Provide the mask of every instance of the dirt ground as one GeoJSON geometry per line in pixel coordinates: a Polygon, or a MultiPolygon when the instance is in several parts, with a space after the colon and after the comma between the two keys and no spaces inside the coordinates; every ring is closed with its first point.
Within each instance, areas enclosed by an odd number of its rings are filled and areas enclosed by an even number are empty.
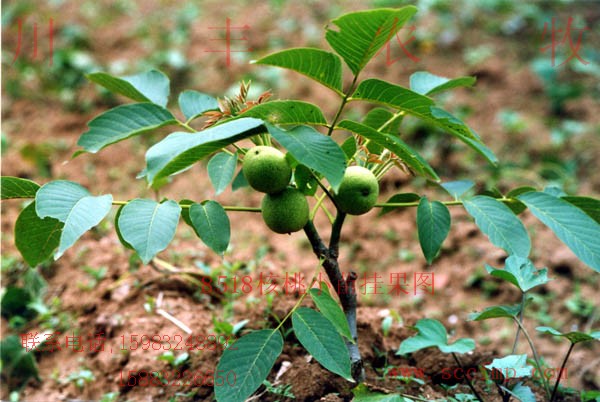
{"type": "MultiPolygon", "coordinates": [[[[278,236],[267,229],[258,214],[231,212],[232,245],[222,260],[201,243],[183,222],[174,241],[159,257],[176,266],[196,271],[192,276],[198,280],[207,278],[200,267],[221,271],[227,277],[249,275],[255,285],[250,293],[237,296],[230,312],[231,294],[200,292],[182,274],[168,274],[131,261],[131,252],[121,246],[113,227],[115,208],[103,226],[86,234],[65,255],[42,272],[48,283],[48,299],[58,297],[61,310],[71,317],[69,332],[104,335],[105,351],[81,353],[69,350],[36,353],[42,382],[31,380],[21,394],[21,401],[98,400],[108,392],[119,392],[118,401],[212,400],[213,387],[130,387],[121,382],[129,371],[173,371],[166,362],[156,359],[165,350],[120,350],[130,345],[131,335],[187,336],[181,328],[165,317],[144,307],[151,300],[191,329],[195,336],[214,334],[213,319],[227,318],[232,324],[248,318],[244,331],[274,326],[299,299],[298,293],[265,297],[256,285],[260,275],[274,274],[281,285],[286,273],[300,273],[310,279],[318,266],[302,233],[278,236]],[[81,388],[64,378],[84,367],[92,371],[95,379],[81,388]],[[107,275],[92,288],[82,287],[90,278],[81,267],[108,267],[107,275]]],[[[512,323],[492,320],[481,323],[465,321],[469,313],[492,304],[517,304],[520,296],[513,288],[487,277],[483,265],[502,266],[506,254],[492,245],[460,207],[451,209],[453,225],[439,258],[428,267],[417,241],[414,210],[401,210],[379,218],[377,211],[348,220],[343,232],[340,263],[344,271],[368,275],[380,274],[384,284],[391,274],[406,274],[409,279],[419,272],[434,272],[434,294],[402,295],[373,294],[373,289],[359,289],[359,348],[365,360],[367,384],[373,391],[398,392],[442,401],[447,394],[441,384],[440,371],[457,366],[451,357],[432,349],[417,352],[408,360],[394,354],[402,341],[415,333],[409,327],[422,317],[441,319],[453,338],[470,337],[478,342],[475,352],[460,357],[465,367],[477,367],[511,351],[514,329],[512,323]],[[383,367],[420,368],[428,376],[423,385],[383,376],[383,367]],[[382,320],[389,315],[398,316],[386,337],[382,330],[382,320]]],[[[534,164],[553,150],[544,118],[550,108],[539,79],[517,56],[521,45],[514,39],[464,31],[458,40],[445,46],[423,44],[412,50],[422,59],[417,63],[407,60],[387,67],[383,55],[364,73],[406,85],[411,72],[425,69],[440,76],[476,75],[479,79],[474,89],[456,91],[449,102],[471,111],[466,120],[507,166],[529,158],[534,164]],[[528,125],[519,135],[507,132],[494,118],[503,107],[520,111],[528,125]],[[486,42],[495,50],[487,61],[468,67],[459,56],[465,48],[486,42]]],[[[100,152],[71,159],[78,138],[86,129],[86,122],[111,105],[90,83],[77,88],[77,98],[94,102],[87,110],[69,110],[56,95],[14,97],[2,92],[2,131],[10,141],[2,156],[2,174],[29,178],[43,183],[51,179],[41,177],[39,167],[19,151],[29,144],[52,144],[47,164],[52,179],[76,180],[95,194],[111,193],[118,200],[153,196],[142,181],[134,178],[144,165],[144,150],[162,135],[131,139],[100,152]]],[[[287,46],[325,45],[322,28],[325,20],[345,12],[370,6],[365,3],[260,4],[202,1],[201,12],[183,48],[192,68],[178,73],[175,85],[218,95],[249,74],[261,86],[260,66],[248,65],[245,61],[287,46]],[[213,32],[206,27],[230,17],[237,24],[250,24],[247,45],[253,52],[227,67],[223,55],[204,52],[213,32]]],[[[524,324],[533,335],[541,317],[553,317],[549,323],[558,328],[588,330],[598,321],[598,275],[584,265],[547,229],[525,211],[524,220],[532,236],[534,264],[548,267],[553,280],[539,290],[541,297],[524,324]],[[595,306],[595,312],[585,319],[572,313],[564,303],[577,292],[595,306]]],[[[134,35],[137,20],[155,21],[178,7],[175,1],[149,1],[139,6],[133,15],[117,7],[101,14],[112,16],[95,26],[83,25],[90,35],[89,52],[104,66],[116,60],[144,59],[151,53],[134,35]]],[[[348,383],[319,366],[288,334],[283,353],[268,378],[271,383],[289,384],[296,401],[346,401],[353,397],[348,383]]],[[[565,145],[560,154],[566,159],[576,154],[581,166],[576,173],[578,195],[600,196],[598,132],[590,132],[565,145]]],[[[480,183],[494,181],[492,169],[480,169],[486,162],[459,146],[445,157],[433,146],[430,161],[445,181],[473,177],[480,183]]],[[[590,390],[600,388],[600,346],[589,343],[577,346],[571,356],[564,386],[590,390]]],[[[298,75],[283,72],[272,89],[276,98],[294,97],[320,104],[326,117],[335,114],[335,96],[298,75]]],[[[215,199],[204,167],[201,163],[168,184],[160,195],[173,199],[215,199]]],[[[433,187],[416,183],[405,173],[397,170],[383,179],[381,201],[398,192],[426,193],[438,198],[447,197],[433,187]]],[[[55,17],[56,30],[90,21],[77,2],[66,2],[59,8],[48,4],[38,12],[55,17]]],[[[2,257],[17,256],[13,237],[14,223],[22,205],[20,201],[2,202],[2,257]]],[[[598,128],[598,101],[585,95],[566,105],[566,110],[572,117],[598,128]]],[[[569,345],[535,334],[535,342],[548,367],[558,368],[569,345]]],[[[492,182],[502,190],[544,181],[532,169],[514,170],[505,178],[492,182]]],[[[203,372],[214,369],[222,350],[189,351],[188,370],[203,372]]],[[[246,190],[227,191],[215,198],[225,205],[259,206],[261,196],[246,190]]],[[[3,65],[3,87],[22,73],[3,65]]],[[[260,401],[292,400],[260,389],[260,401]]],[[[486,396],[489,392],[482,378],[475,379],[477,389],[486,396]]],[[[528,380],[540,401],[544,399],[541,386],[528,380]]],[[[315,224],[327,238],[326,222],[321,216],[315,224]]],[[[517,352],[530,353],[527,343],[521,339],[517,352]]],[[[2,338],[12,332],[2,317],[2,338]]],[[[3,47],[14,47],[14,40],[3,35],[3,47]]],[[[417,28],[426,29],[429,20],[419,20],[417,28]]],[[[1,398],[7,400],[9,391],[3,383],[1,398]]],[[[471,392],[463,382],[455,392],[471,392]]],[[[25,331],[36,331],[35,323],[25,331]]],[[[490,401],[501,400],[489,394],[490,401]]]]}

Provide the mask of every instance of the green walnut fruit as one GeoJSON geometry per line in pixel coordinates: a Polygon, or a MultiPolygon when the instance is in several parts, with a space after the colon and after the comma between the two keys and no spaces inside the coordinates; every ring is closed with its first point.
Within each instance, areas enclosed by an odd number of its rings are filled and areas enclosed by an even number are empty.
{"type": "Polygon", "coordinates": [[[292,174],[292,170],[287,161],[284,154],[275,148],[267,146],[257,146],[250,149],[244,157],[242,169],[244,176],[251,187],[258,191],[270,194],[283,191],[289,184],[292,174]]]}
{"type": "Polygon", "coordinates": [[[379,187],[378,182],[374,174],[369,170],[363,167],[357,166],[349,166],[346,170],[335,199],[340,209],[344,212],[351,215],[361,215],[366,213],[372,209],[377,201],[379,193],[379,187]]]}
{"type": "Polygon", "coordinates": [[[266,194],[263,199],[261,206],[263,219],[268,227],[274,232],[282,234],[294,232],[301,230],[306,224],[309,218],[309,206],[305,196],[299,190],[292,188],[287,188],[281,192],[273,194],[266,194]]]}

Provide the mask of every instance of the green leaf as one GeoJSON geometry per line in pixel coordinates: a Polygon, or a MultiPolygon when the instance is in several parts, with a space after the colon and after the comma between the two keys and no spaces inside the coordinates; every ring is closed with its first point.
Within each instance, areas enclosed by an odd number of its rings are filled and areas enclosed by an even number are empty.
{"type": "Polygon", "coordinates": [[[64,223],[62,230],[58,249],[54,256],[57,260],[69,248],[87,231],[98,224],[108,213],[112,206],[112,195],[92,196],[85,188],[74,182],[60,180],[47,183],[36,192],[36,212],[40,218],[51,217],[64,223]]]}
{"type": "Polygon", "coordinates": [[[445,130],[465,143],[482,155],[492,163],[496,164],[497,158],[482,142],[478,135],[473,131],[464,123],[449,113],[439,108],[435,107],[434,101],[427,97],[400,86],[395,85],[378,79],[368,79],[361,82],[350,100],[360,100],[369,101],[385,105],[405,112],[439,127],[445,130]]]}
{"type": "Polygon", "coordinates": [[[210,181],[215,189],[215,195],[218,195],[222,193],[233,179],[235,173],[235,169],[237,165],[237,152],[233,154],[222,152],[213,156],[207,165],[207,169],[210,181]]]}
{"type": "Polygon", "coordinates": [[[574,205],[582,210],[593,219],[598,223],[600,223],[600,200],[589,197],[575,196],[566,196],[560,198],[574,205]]]}
{"type": "Polygon", "coordinates": [[[150,71],[136,75],[121,77],[116,77],[106,73],[100,72],[88,74],[87,78],[91,81],[104,87],[114,93],[120,94],[139,102],[151,102],[161,106],[166,107],[170,90],[168,77],[161,72],[156,70],[150,70],[150,71]]]}
{"type": "Polygon", "coordinates": [[[310,354],[324,367],[330,371],[341,376],[349,381],[354,381],[351,374],[351,364],[348,350],[341,336],[331,322],[320,313],[309,308],[299,307],[292,315],[292,323],[295,334],[299,341],[310,354]]]}
{"type": "Polygon", "coordinates": [[[8,378],[17,379],[19,386],[26,384],[29,379],[33,377],[39,381],[42,381],[38,373],[38,369],[33,352],[28,352],[21,346],[21,338],[16,335],[8,335],[0,344],[0,356],[2,364],[2,371],[8,378]]]}
{"type": "Polygon", "coordinates": [[[509,394],[515,396],[521,402],[537,402],[536,398],[529,386],[524,386],[523,383],[519,382],[510,389],[503,386],[500,387],[509,394]]]}
{"type": "Polygon", "coordinates": [[[440,180],[437,174],[424,158],[415,151],[402,140],[396,136],[380,132],[363,124],[348,120],[343,120],[338,125],[338,127],[355,133],[374,142],[379,145],[391,151],[403,161],[408,166],[417,173],[429,179],[436,181],[440,180]]]}
{"type": "Polygon", "coordinates": [[[338,332],[341,335],[354,342],[345,316],[338,303],[330,296],[327,285],[323,282],[320,283],[320,289],[312,288],[309,291],[311,297],[322,314],[326,318],[331,322],[338,332]]]}
{"type": "Polygon", "coordinates": [[[326,39],[330,45],[344,60],[355,76],[360,72],[381,47],[391,40],[407,21],[414,15],[417,10],[415,6],[408,6],[397,9],[379,9],[349,13],[330,21],[338,27],[339,31],[327,28],[326,39]]]}
{"type": "Polygon", "coordinates": [[[510,191],[506,194],[506,198],[510,198],[512,201],[506,204],[515,214],[519,214],[526,210],[527,208],[525,204],[515,198],[519,195],[524,193],[534,191],[538,191],[533,187],[527,186],[523,186],[517,188],[510,191]]]}
{"type": "Polygon", "coordinates": [[[317,180],[313,175],[310,170],[310,169],[303,165],[298,165],[294,171],[294,180],[298,189],[304,194],[308,196],[313,196],[316,192],[318,188],[318,184],[317,180]]]}
{"type": "Polygon", "coordinates": [[[365,117],[362,122],[363,124],[376,130],[381,132],[393,134],[397,134],[399,130],[402,119],[400,118],[394,118],[396,117],[393,113],[386,109],[377,107],[370,110],[365,117]],[[387,124],[391,119],[395,119],[391,123],[387,124]]]}
{"type": "Polygon", "coordinates": [[[241,169],[240,169],[238,173],[234,179],[232,185],[232,191],[235,191],[239,189],[244,187],[248,187],[249,185],[241,169]]]}
{"type": "Polygon", "coordinates": [[[465,353],[475,349],[475,341],[469,338],[462,338],[451,344],[448,343],[446,328],[438,321],[431,319],[420,319],[415,325],[415,329],[420,332],[416,335],[407,339],[402,342],[399,349],[396,354],[401,355],[414,352],[426,348],[434,346],[439,348],[444,353],[465,353]]]}
{"type": "Polygon", "coordinates": [[[311,78],[342,95],[342,70],[340,58],[334,54],[320,49],[310,48],[293,48],[274,53],[255,61],[256,64],[270,65],[290,69],[300,73],[311,78]]]}
{"type": "Polygon", "coordinates": [[[581,260],[595,270],[600,272],[600,243],[598,239],[600,235],[600,224],[594,220],[579,208],[568,202],[542,192],[529,192],[516,197],[525,204],[534,215],[554,232],[560,240],[564,242],[581,260]]]}
{"type": "Polygon", "coordinates": [[[410,87],[412,91],[424,95],[431,95],[459,87],[473,86],[477,78],[468,76],[451,79],[435,75],[425,71],[414,72],[410,77],[410,87]]]}
{"type": "Polygon", "coordinates": [[[268,123],[276,125],[300,125],[309,124],[325,126],[327,122],[321,111],[316,105],[306,102],[290,100],[280,100],[259,104],[240,114],[238,117],[251,117],[260,119],[268,123]]]}
{"type": "Polygon", "coordinates": [[[535,329],[543,333],[548,333],[553,335],[567,338],[571,342],[575,344],[577,343],[594,340],[600,340],[600,331],[596,331],[589,334],[583,332],[575,331],[567,332],[563,333],[551,327],[544,326],[540,326],[535,329]]]}
{"type": "Polygon", "coordinates": [[[300,163],[324,175],[336,192],[343,177],[346,165],[346,159],[343,151],[332,138],[320,133],[310,126],[299,126],[287,131],[271,125],[267,125],[268,130],[273,137],[300,163]]]}
{"type": "Polygon", "coordinates": [[[23,288],[20,287],[8,286],[3,292],[2,298],[0,304],[1,315],[7,319],[15,316],[19,316],[29,320],[35,318],[35,311],[29,308],[29,304],[33,301],[32,295],[23,288]]]}
{"type": "Polygon", "coordinates": [[[178,99],[179,106],[187,121],[191,121],[201,115],[206,111],[219,109],[217,100],[212,96],[193,90],[187,90],[180,93],[178,99]]]}
{"type": "Polygon", "coordinates": [[[480,312],[475,312],[468,315],[468,320],[473,321],[479,321],[494,318],[506,317],[509,318],[513,317],[520,313],[521,307],[520,305],[509,306],[505,305],[498,305],[489,307],[480,312]]]}
{"type": "MultiPolygon", "coordinates": [[[[421,196],[415,193],[400,193],[394,195],[389,199],[385,202],[386,204],[401,203],[411,203],[420,202],[421,196]]],[[[388,206],[381,208],[380,216],[381,216],[401,207],[388,206]]]]}
{"type": "Polygon", "coordinates": [[[9,176],[2,176],[0,179],[0,192],[2,200],[18,198],[34,198],[37,191],[40,187],[38,184],[30,180],[9,176]]]}
{"type": "MultiPolygon", "coordinates": [[[[402,118],[400,117],[394,119],[395,115],[387,109],[377,107],[369,111],[361,123],[383,133],[388,133],[397,136],[402,118]],[[393,119],[392,123],[388,124],[388,122],[393,119]]],[[[384,147],[372,141],[369,141],[366,146],[370,153],[379,155],[383,151],[384,147]]]]}
{"type": "Polygon", "coordinates": [[[457,181],[453,181],[441,183],[440,182],[440,186],[445,190],[456,200],[457,200],[474,186],[474,182],[470,180],[459,180],[457,181]]]}
{"type": "Polygon", "coordinates": [[[147,199],[134,199],[124,206],[121,212],[118,222],[123,239],[133,247],[145,264],[149,263],[156,254],[165,249],[174,237],[181,211],[181,207],[174,201],[170,200],[162,203],[147,199]]]}
{"type": "Polygon", "coordinates": [[[189,215],[193,228],[205,244],[218,254],[223,255],[229,245],[230,237],[230,221],[223,207],[217,201],[206,201],[201,204],[195,203],[190,206],[189,215]]]}
{"type": "Polygon", "coordinates": [[[510,355],[503,358],[494,358],[491,364],[485,365],[486,368],[492,371],[497,370],[507,379],[526,377],[532,376],[531,375],[533,367],[528,365],[527,364],[527,357],[526,353],[521,355],[510,355]]]}
{"type": "Polygon", "coordinates": [[[496,246],[504,249],[507,253],[523,257],[527,257],[531,250],[531,243],[527,231],[522,223],[507,206],[493,198],[486,196],[476,196],[472,198],[463,200],[463,204],[468,213],[474,218],[477,225],[483,233],[487,235],[492,243],[496,246]]]}
{"type": "Polygon", "coordinates": [[[505,262],[505,269],[496,269],[486,264],[486,269],[491,275],[507,281],[518,287],[523,293],[535,287],[546,283],[550,280],[547,276],[547,269],[545,268],[537,270],[531,261],[527,258],[523,258],[515,255],[510,255],[505,262]]]}
{"type": "Polygon", "coordinates": [[[167,109],[152,103],[140,103],[119,106],[103,113],[92,120],[88,124],[89,130],[82,134],[77,143],[77,144],[89,152],[94,153],[109,145],[160,127],[177,123],[176,119],[167,109]]]}
{"type": "Polygon", "coordinates": [[[438,201],[429,202],[427,198],[423,197],[420,202],[417,211],[417,217],[418,235],[421,248],[429,265],[438,254],[441,248],[443,242],[446,238],[449,232],[451,223],[451,219],[449,211],[445,205],[438,201]]]}
{"type": "Polygon", "coordinates": [[[235,372],[236,380],[234,386],[218,386],[213,388],[218,402],[243,402],[258,389],[271,370],[283,349],[283,340],[279,331],[275,330],[258,330],[239,338],[235,343],[235,350],[231,348],[225,350],[217,366],[217,370],[224,373],[235,372]]]}
{"type": "Polygon", "coordinates": [[[27,263],[33,267],[47,260],[58,246],[60,242],[61,232],[64,225],[61,221],[53,218],[47,217],[43,219],[39,218],[36,212],[35,200],[20,212],[15,224],[15,245],[27,263]]]}
{"type": "Polygon", "coordinates": [[[355,154],[357,150],[357,146],[356,141],[354,136],[350,135],[342,144],[341,147],[344,152],[346,156],[346,159],[352,159],[355,154]]]}
{"type": "Polygon", "coordinates": [[[147,150],[146,156],[147,170],[146,175],[149,183],[153,183],[163,178],[182,171],[188,168],[196,162],[224,147],[242,139],[264,132],[263,121],[252,118],[243,118],[227,122],[196,133],[174,132],[147,150]]]}

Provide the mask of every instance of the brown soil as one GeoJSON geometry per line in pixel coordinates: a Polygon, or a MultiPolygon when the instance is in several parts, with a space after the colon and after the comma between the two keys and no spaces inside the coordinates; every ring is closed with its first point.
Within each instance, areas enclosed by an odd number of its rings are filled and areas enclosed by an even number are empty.
{"type": "MultiPolygon", "coordinates": [[[[370,277],[380,274],[384,284],[391,273],[406,273],[409,279],[417,272],[435,272],[435,294],[395,296],[359,293],[359,346],[365,361],[367,384],[373,391],[396,392],[432,399],[448,396],[441,384],[440,372],[445,368],[457,368],[452,358],[432,349],[416,352],[408,360],[394,354],[402,341],[415,333],[409,327],[422,317],[441,319],[453,338],[470,337],[478,341],[476,352],[461,357],[464,367],[476,367],[511,352],[514,329],[511,323],[496,320],[480,323],[466,321],[468,313],[490,305],[518,303],[520,295],[512,288],[482,275],[484,264],[501,266],[506,255],[489,243],[462,209],[452,209],[453,227],[439,258],[429,267],[423,258],[416,235],[414,210],[397,211],[380,219],[375,212],[348,220],[343,232],[340,263],[345,272],[352,270],[370,277]],[[384,366],[421,368],[428,377],[423,385],[382,376],[384,366]],[[392,311],[403,319],[384,337],[381,322],[392,311]]],[[[37,353],[41,382],[29,381],[20,398],[27,401],[98,400],[105,393],[119,391],[119,400],[212,400],[213,388],[120,386],[120,379],[130,371],[174,371],[164,362],[156,359],[163,350],[118,350],[131,335],[187,336],[174,322],[144,308],[150,297],[162,301],[161,308],[188,326],[195,336],[214,333],[212,318],[224,317],[228,294],[202,294],[181,275],[166,275],[147,266],[133,267],[112,226],[114,210],[108,228],[96,229],[87,234],[59,260],[43,271],[48,282],[49,298],[59,297],[62,310],[74,318],[68,333],[104,334],[105,351],[80,353],[67,350],[37,353]],[[85,265],[94,268],[106,266],[109,274],[92,289],[82,287],[91,278],[80,268],[85,265]],[[64,379],[84,367],[92,371],[96,379],[81,389],[64,379]],[[194,397],[184,395],[196,389],[194,397]]],[[[40,177],[37,166],[18,152],[29,143],[55,145],[48,162],[53,179],[76,180],[95,194],[112,193],[117,200],[152,196],[142,181],[133,181],[143,166],[144,149],[154,140],[134,138],[99,153],[70,159],[87,121],[107,108],[89,84],[79,92],[89,99],[98,99],[93,109],[85,112],[65,110],[58,99],[13,98],[3,93],[2,121],[10,144],[2,159],[2,174],[30,178],[42,183],[50,179],[40,177]]],[[[420,64],[385,66],[383,56],[365,73],[405,84],[411,72],[423,69],[448,77],[475,74],[480,78],[475,90],[458,90],[451,101],[474,110],[468,120],[503,161],[517,163],[525,156],[539,160],[550,147],[549,132],[540,116],[547,114],[548,105],[541,92],[541,84],[529,69],[509,57],[496,56],[471,71],[460,60],[460,47],[423,52],[420,64]],[[502,107],[520,111],[528,122],[527,130],[517,138],[508,133],[493,119],[502,107]]],[[[231,249],[222,260],[197,240],[190,229],[181,223],[175,241],[160,257],[180,267],[192,268],[196,262],[227,274],[223,264],[243,263],[238,276],[251,275],[255,290],[235,300],[231,322],[250,320],[245,330],[273,327],[298,302],[299,294],[279,294],[269,303],[256,286],[260,274],[274,274],[281,285],[285,273],[299,272],[310,279],[318,266],[302,233],[287,236],[271,234],[257,214],[230,213],[232,228],[231,249]],[[255,257],[260,246],[268,251],[263,259],[255,257]]],[[[322,39],[310,44],[302,27],[314,27],[321,38],[323,21],[350,9],[342,2],[331,8],[320,5],[286,5],[282,9],[207,1],[184,51],[198,71],[188,71],[183,84],[205,92],[218,94],[257,67],[234,62],[229,69],[218,56],[208,56],[198,44],[209,40],[208,23],[224,21],[227,16],[236,16],[236,24],[250,23],[254,34],[249,43],[255,57],[284,46],[325,44],[322,39]],[[292,16],[295,23],[284,32],[281,16],[292,16]],[[282,46],[271,45],[276,38],[282,46]]],[[[584,299],[594,301],[598,315],[598,276],[585,266],[546,228],[525,212],[524,220],[532,235],[535,266],[547,266],[555,279],[540,289],[548,304],[537,306],[536,316],[527,317],[525,326],[532,335],[544,308],[558,328],[588,329],[594,322],[573,315],[563,303],[579,289],[584,299]]],[[[325,370],[289,335],[283,352],[268,378],[272,383],[289,384],[296,401],[346,401],[352,398],[350,384],[325,370]]],[[[143,48],[131,32],[132,17],[116,10],[109,21],[89,31],[93,56],[100,62],[147,57],[151,51],[143,48]]],[[[600,389],[600,347],[587,343],[574,349],[563,385],[581,389],[600,389]]],[[[600,193],[600,177],[593,165],[600,153],[600,145],[592,132],[566,147],[565,158],[581,150],[581,159],[590,162],[579,176],[579,193],[597,197],[600,193]]],[[[275,92],[275,98],[299,97],[323,106],[324,115],[333,116],[335,96],[303,78],[287,72],[275,92]]],[[[202,165],[195,167],[168,184],[161,197],[201,200],[215,197],[202,165]]],[[[446,159],[431,160],[447,181],[468,176],[484,180],[490,175],[477,168],[485,163],[461,148],[446,159]],[[475,162],[468,168],[465,159],[475,162]]],[[[17,256],[12,231],[21,205],[19,201],[2,202],[2,257],[17,256]]],[[[438,194],[432,189],[414,188],[405,172],[393,172],[382,182],[382,201],[398,191],[438,194]]],[[[568,346],[547,336],[534,336],[537,347],[549,367],[559,367],[568,346]]],[[[222,351],[191,351],[187,369],[196,372],[213,371],[222,351]]],[[[569,112],[591,125],[598,124],[598,103],[586,96],[569,105],[569,112]]],[[[227,205],[259,205],[260,196],[247,190],[227,191],[215,199],[227,205]]],[[[86,19],[74,2],[61,11],[48,7],[44,15],[60,15],[57,30],[86,19]]],[[[144,2],[135,20],[169,14],[177,5],[176,1],[144,2]]],[[[537,174],[528,171],[497,184],[502,188],[541,182],[537,174]]],[[[479,40],[489,40],[501,55],[516,45],[510,41],[491,37],[461,41],[462,49],[479,40]]],[[[480,377],[475,380],[476,388],[491,401],[499,400],[480,377]]],[[[261,390],[260,401],[290,400],[261,390]]],[[[5,68],[3,83],[20,78],[17,71],[5,68]]],[[[322,216],[315,223],[325,238],[327,223],[322,216]]],[[[545,399],[540,386],[529,381],[540,401],[545,399]]],[[[530,353],[527,343],[521,339],[518,352],[530,353]]],[[[471,392],[464,383],[451,393],[471,392]]],[[[8,399],[8,390],[3,383],[1,398],[8,399]]],[[[3,317],[2,336],[10,332],[3,317]]],[[[15,44],[3,37],[3,45],[10,48],[15,44]]]]}

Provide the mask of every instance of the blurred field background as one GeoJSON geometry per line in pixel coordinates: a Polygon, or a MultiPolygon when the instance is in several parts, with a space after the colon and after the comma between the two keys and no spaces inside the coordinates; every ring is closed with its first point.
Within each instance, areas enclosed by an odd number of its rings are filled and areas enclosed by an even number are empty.
{"type": "MultiPolygon", "coordinates": [[[[423,70],[450,78],[466,75],[478,77],[476,86],[443,95],[443,106],[477,131],[502,162],[494,168],[461,144],[426,124],[407,119],[402,128],[402,137],[422,153],[445,181],[472,179],[478,192],[495,188],[502,193],[519,186],[552,187],[570,194],[600,197],[600,1],[429,0],[413,1],[185,1],[23,1],[2,2],[2,174],[32,179],[39,183],[57,179],[76,180],[95,194],[112,193],[117,200],[153,196],[143,180],[134,179],[144,166],[144,151],[170,131],[135,137],[103,151],[71,159],[78,138],[92,117],[124,101],[85,80],[85,74],[98,70],[126,76],[156,67],[171,77],[171,103],[182,89],[194,89],[219,97],[236,95],[241,81],[252,81],[250,99],[272,89],[275,99],[297,98],[319,104],[327,117],[335,114],[335,95],[293,72],[250,64],[252,60],[281,49],[298,46],[329,48],[323,37],[327,21],[352,10],[413,4],[420,10],[387,49],[379,53],[363,74],[407,86],[410,73],[423,70]],[[227,19],[234,28],[229,63],[224,38],[227,19]],[[555,59],[551,53],[553,20],[557,30],[555,59]],[[37,52],[34,58],[33,25],[37,25],[37,52]],[[564,36],[570,20],[571,36],[564,36]]],[[[236,323],[247,329],[269,325],[297,301],[290,295],[205,295],[181,276],[156,272],[120,246],[113,225],[116,211],[58,260],[30,270],[14,248],[13,226],[22,203],[14,201],[2,203],[2,291],[20,295],[20,303],[2,303],[3,363],[6,349],[23,361],[23,372],[4,372],[1,399],[19,400],[211,400],[212,389],[132,388],[117,386],[120,371],[176,367],[174,361],[155,351],[108,354],[79,354],[69,351],[20,355],[14,337],[26,332],[104,332],[108,340],[117,343],[122,335],[178,332],[154,310],[160,294],[164,308],[200,333],[230,332],[236,323]]],[[[369,294],[359,295],[359,318],[370,382],[381,380],[381,369],[391,364],[410,364],[393,355],[401,340],[411,333],[404,327],[423,317],[438,318],[457,335],[475,337],[481,356],[510,352],[513,331],[508,323],[465,323],[466,314],[485,305],[517,303],[518,295],[484,273],[484,263],[501,267],[505,254],[489,244],[463,212],[452,210],[454,225],[439,259],[428,268],[417,243],[414,211],[399,211],[380,219],[375,212],[350,221],[343,236],[342,266],[359,272],[436,272],[436,295],[397,297],[369,294]]],[[[259,216],[232,215],[232,245],[222,260],[201,244],[191,229],[181,225],[174,243],[160,257],[209,277],[301,271],[309,275],[316,266],[303,235],[281,236],[268,232],[259,216]]],[[[525,220],[533,238],[535,266],[548,266],[555,280],[534,296],[527,328],[550,324],[565,330],[597,328],[599,316],[598,275],[583,265],[546,229],[529,216],[525,220]]],[[[281,384],[263,391],[263,400],[285,400],[284,384],[297,400],[315,400],[335,392],[325,372],[290,348],[286,353],[294,368],[280,379],[281,384]]],[[[592,345],[574,350],[567,386],[588,391],[600,389],[600,348],[592,345]]],[[[201,200],[215,196],[203,166],[197,166],[166,185],[163,196],[201,200]]],[[[426,193],[438,198],[447,197],[436,187],[397,171],[382,181],[382,201],[399,192],[426,193]]],[[[539,336],[540,351],[549,367],[557,367],[567,346],[539,336]]],[[[218,353],[179,354],[180,363],[196,369],[214,368],[218,353]]],[[[217,198],[222,203],[258,206],[260,197],[245,190],[227,191],[217,198]]],[[[387,381],[386,387],[401,386],[415,395],[444,395],[438,384],[406,385],[387,381]]]]}

